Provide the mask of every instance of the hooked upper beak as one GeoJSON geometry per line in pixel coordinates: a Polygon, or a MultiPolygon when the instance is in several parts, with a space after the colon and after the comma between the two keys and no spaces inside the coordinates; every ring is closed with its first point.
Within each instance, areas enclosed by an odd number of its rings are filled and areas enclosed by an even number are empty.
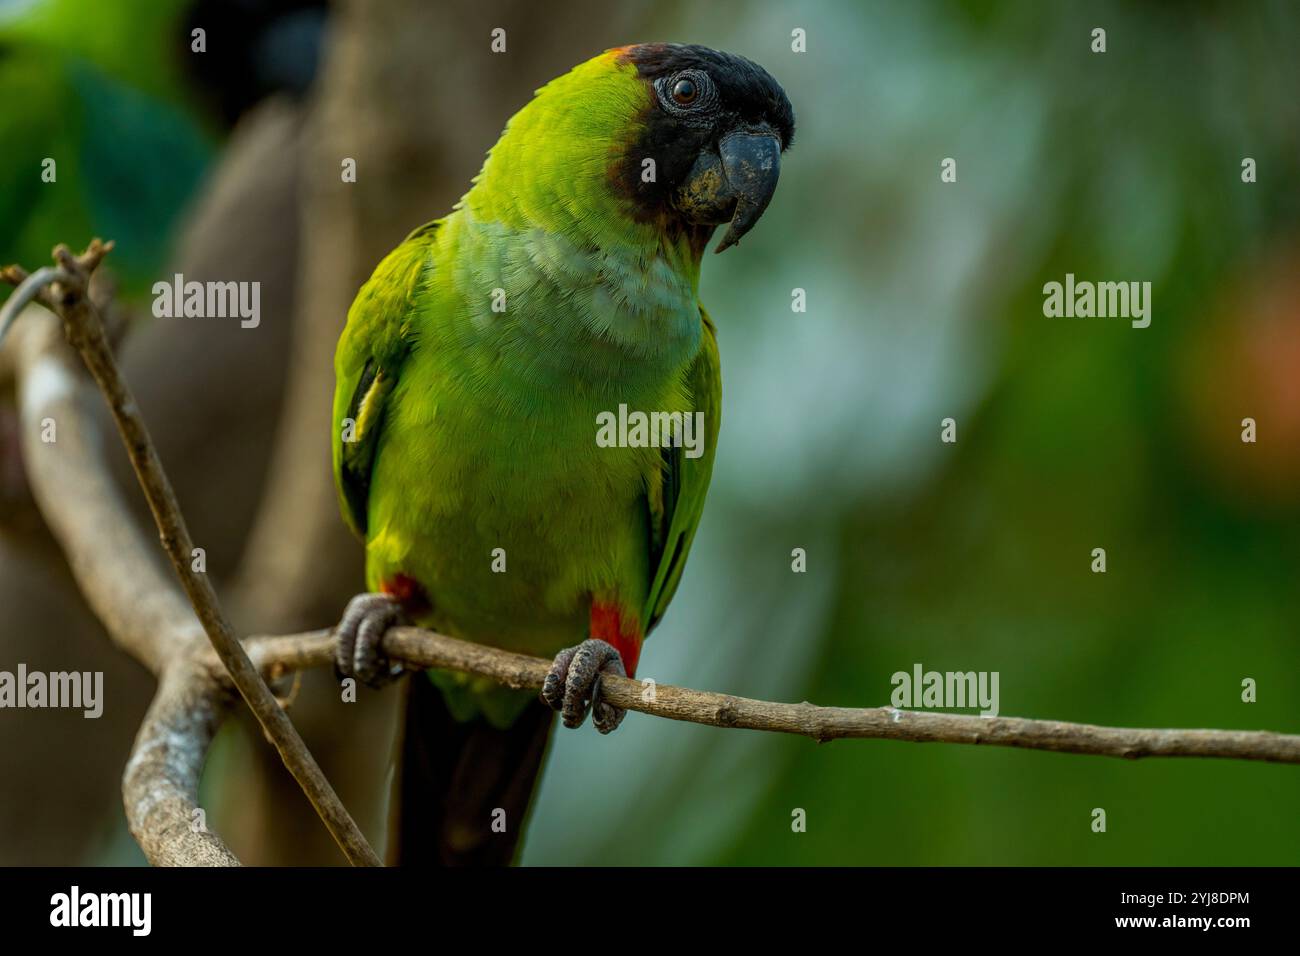
{"type": "Polygon", "coordinates": [[[710,224],[730,223],[714,252],[721,252],[734,245],[757,223],[773,196],[779,179],[781,143],[776,133],[764,123],[758,127],[733,130],[719,141],[717,152],[706,150],[701,153],[679,193],[677,206],[692,221],[710,224]]]}

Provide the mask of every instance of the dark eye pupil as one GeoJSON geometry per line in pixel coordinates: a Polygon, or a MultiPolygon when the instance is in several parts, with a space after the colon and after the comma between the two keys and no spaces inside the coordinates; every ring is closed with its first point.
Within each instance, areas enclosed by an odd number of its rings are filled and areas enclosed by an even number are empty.
{"type": "Polygon", "coordinates": [[[694,101],[697,95],[697,88],[695,83],[688,79],[679,79],[674,85],[672,91],[673,98],[677,103],[685,105],[694,101]]]}

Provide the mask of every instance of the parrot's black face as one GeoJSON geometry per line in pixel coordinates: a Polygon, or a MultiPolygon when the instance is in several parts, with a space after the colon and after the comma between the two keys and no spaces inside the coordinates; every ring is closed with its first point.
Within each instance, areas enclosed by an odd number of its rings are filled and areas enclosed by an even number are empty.
{"type": "Polygon", "coordinates": [[[763,68],[745,58],[696,45],[647,44],[625,48],[623,56],[636,66],[642,79],[651,87],[652,100],[641,137],[617,174],[621,185],[648,218],[665,216],[687,226],[706,227],[705,239],[715,225],[730,224],[715,252],[734,246],[758,221],[775,192],[780,170],[780,154],[791,145],[794,134],[794,113],[783,89],[763,68]],[[654,181],[647,181],[645,159],[654,159],[654,181]]]}

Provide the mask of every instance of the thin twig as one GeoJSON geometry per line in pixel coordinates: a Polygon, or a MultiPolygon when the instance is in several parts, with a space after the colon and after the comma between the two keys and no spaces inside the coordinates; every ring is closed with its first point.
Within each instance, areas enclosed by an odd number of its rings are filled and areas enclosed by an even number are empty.
{"type": "MultiPolygon", "coordinates": [[[[602,694],[611,704],[650,715],[712,726],[796,734],[822,742],[848,738],[988,745],[1134,759],[1145,757],[1209,757],[1300,764],[1300,736],[1261,731],[1123,728],[1013,717],[992,717],[906,710],[888,707],[858,709],[765,701],[659,684],[610,675],[602,677],[602,694]]],[[[549,661],[463,641],[418,628],[393,628],[384,636],[384,650],[393,659],[413,668],[444,668],[488,677],[512,688],[540,688],[551,665],[549,661]]],[[[324,630],[300,634],[249,639],[250,652],[265,673],[328,665],[332,659],[332,631],[324,630]]]]}
{"type": "Polygon", "coordinates": [[[7,332],[24,308],[33,301],[52,283],[67,278],[61,269],[53,266],[46,266],[29,275],[17,267],[11,266],[4,269],[3,278],[18,284],[0,310],[0,344],[2,344],[7,332]]]}
{"type": "Polygon", "coordinates": [[[55,247],[54,256],[61,268],[44,277],[46,285],[37,291],[35,298],[62,318],[66,338],[79,353],[107,401],[157,525],[163,547],[215,651],[257,719],[350,862],[356,865],[382,865],[295,729],[241,646],[224,614],[206,574],[192,570],[194,546],[172,488],[132,394],[121,375],[96,308],[87,294],[90,275],[113,246],[94,239],[81,258],[73,256],[66,246],[55,247]],[[57,295],[48,285],[57,282],[57,295]]]}

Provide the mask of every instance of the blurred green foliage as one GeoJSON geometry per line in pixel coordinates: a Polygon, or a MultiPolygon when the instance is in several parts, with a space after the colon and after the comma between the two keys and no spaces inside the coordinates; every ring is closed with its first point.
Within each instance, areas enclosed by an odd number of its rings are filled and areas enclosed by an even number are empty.
{"type": "Polygon", "coordinates": [[[177,62],[181,0],[48,0],[38,3],[12,1],[0,5],[0,138],[0,263],[17,262],[30,269],[45,265],[58,241],[79,247],[97,235],[117,241],[113,266],[127,296],[141,294],[161,271],[178,215],[197,186],[215,147],[215,137],[201,126],[184,95],[177,62]]]}

